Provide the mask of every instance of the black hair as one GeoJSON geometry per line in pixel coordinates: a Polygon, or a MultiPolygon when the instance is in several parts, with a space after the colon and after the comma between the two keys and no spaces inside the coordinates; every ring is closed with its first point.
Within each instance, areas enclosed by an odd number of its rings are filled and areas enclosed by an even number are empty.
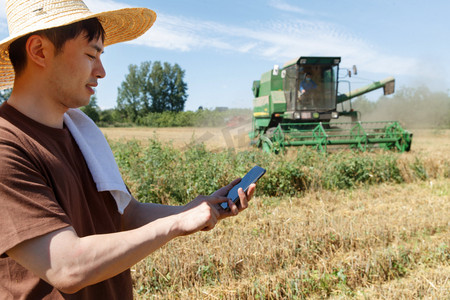
{"type": "Polygon", "coordinates": [[[66,41],[73,39],[84,33],[89,42],[95,39],[101,38],[103,42],[105,38],[105,32],[102,25],[96,17],[71,24],[55,28],[48,29],[31,33],[18,39],[12,43],[10,45],[8,49],[10,59],[17,77],[25,68],[27,63],[25,46],[28,39],[31,35],[41,35],[50,40],[55,47],[55,54],[58,54],[62,49],[66,41]]]}

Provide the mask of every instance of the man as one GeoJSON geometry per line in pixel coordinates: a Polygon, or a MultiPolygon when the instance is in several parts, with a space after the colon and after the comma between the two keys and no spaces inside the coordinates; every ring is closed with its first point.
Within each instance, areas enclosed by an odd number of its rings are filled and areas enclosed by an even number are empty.
{"type": "Polygon", "coordinates": [[[300,84],[300,88],[299,88],[301,96],[302,95],[307,92],[316,88],[317,88],[317,84],[312,80],[311,75],[310,73],[305,73],[305,77],[304,78],[300,84]]]}
{"type": "Polygon", "coordinates": [[[301,82],[300,85],[299,90],[299,94],[297,99],[300,104],[302,105],[302,109],[306,109],[311,106],[314,106],[315,94],[315,89],[317,88],[317,84],[312,80],[311,75],[310,73],[305,73],[304,78],[301,82]]]}
{"type": "Polygon", "coordinates": [[[149,9],[125,9],[96,14],[90,12],[82,1],[73,0],[69,1],[51,0],[44,1],[6,0],[10,37],[0,42],[0,89],[13,87],[10,98],[0,108],[0,247],[0,299],[132,299],[132,286],[129,268],[172,239],[203,230],[211,230],[219,220],[236,214],[246,209],[256,187],[252,184],[246,194],[239,190],[240,202],[239,208],[224,196],[238,180],[208,196],[199,196],[185,206],[171,206],[141,203],[130,196],[123,208],[114,191],[99,191],[96,178],[80,145],[66,125],[67,114],[76,108],[87,104],[99,80],[106,75],[101,60],[104,46],[136,38],[153,25],[156,15],[149,9]],[[230,209],[224,211],[218,204],[227,201],[230,209]]]}

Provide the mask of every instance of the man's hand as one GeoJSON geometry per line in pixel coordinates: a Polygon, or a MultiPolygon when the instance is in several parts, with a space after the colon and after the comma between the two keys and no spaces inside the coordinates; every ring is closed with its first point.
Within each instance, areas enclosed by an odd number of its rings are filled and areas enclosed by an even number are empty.
{"type": "Polygon", "coordinates": [[[9,256],[41,278],[65,293],[73,293],[85,287],[112,277],[124,271],[177,236],[190,234],[202,230],[211,230],[221,219],[235,215],[248,207],[248,202],[255,192],[255,184],[250,185],[247,193],[239,191],[240,205],[236,206],[232,201],[226,198],[228,191],[241,180],[237,179],[228,185],[218,190],[209,196],[199,196],[183,207],[140,203],[133,198],[123,216],[126,231],[79,237],[73,228],[69,226],[23,242],[6,252],[9,256]],[[227,201],[231,210],[226,211],[221,208],[220,203],[227,201]]]}
{"type": "Polygon", "coordinates": [[[240,177],[226,186],[216,191],[211,196],[199,196],[189,203],[184,206],[184,211],[179,215],[180,219],[178,223],[178,228],[182,233],[182,235],[190,234],[200,230],[206,231],[214,228],[218,221],[227,217],[234,216],[248,207],[248,202],[252,197],[255,191],[256,185],[251,183],[246,194],[243,191],[241,187],[238,191],[240,199],[239,207],[229,199],[226,196],[231,188],[240,182],[240,177]],[[219,204],[226,201],[231,210],[224,210],[219,204]]]}
{"type": "MultiPolygon", "coordinates": [[[[256,188],[256,184],[251,184],[248,189],[246,194],[241,187],[238,192],[240,199],[239,205],[237,205],[227,198],[229,208],[231,209],[225,212],[220,206],[220,210],[225,213],[221,214],[221,219],[227,217],[236,215],[240,212],[244,210],[248,207],[248,203],[253,196],[256,188]]],[[[228,185],[218,190],[211,195],[214,196],[226,196],[231,189],[237,184],[241,181],[241,178],[237,178],[228,185]]]]}

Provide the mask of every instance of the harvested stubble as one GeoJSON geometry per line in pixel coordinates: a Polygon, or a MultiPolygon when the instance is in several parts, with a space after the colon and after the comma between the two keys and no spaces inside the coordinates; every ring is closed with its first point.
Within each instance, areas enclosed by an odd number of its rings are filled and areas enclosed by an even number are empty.
{"type": "Polygon", "coordinates": [[[252,200],[251,207],[238,217],[223,221],[212,231],[174,240],[133,268],[136,298],[141,299],[157,298],[172,299],[281,299],[339,297],[374,298],[411,298],[420,297],[446,300],[449,296],[450,258],[449,245],[450,179],[443,178],[412,183],[396,184],[384,184],[339,191],[321,190],[307,193],[301,198],[282,198],[256,197],[252,200]]]}

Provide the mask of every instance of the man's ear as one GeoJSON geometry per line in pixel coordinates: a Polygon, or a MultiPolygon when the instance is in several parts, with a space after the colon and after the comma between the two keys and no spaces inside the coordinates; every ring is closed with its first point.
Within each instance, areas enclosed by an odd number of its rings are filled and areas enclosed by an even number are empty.
{"type": "Polygon", "coordinates": [[[33,35],[28,38],[26,45],[26,51],[29,62],[37,65],[41,67],[45,67],[47,65],[47,61],[49,57],[50,51],[52,51],[51,46],[51,42],[47,39],[39,35],[33,35]]]}

